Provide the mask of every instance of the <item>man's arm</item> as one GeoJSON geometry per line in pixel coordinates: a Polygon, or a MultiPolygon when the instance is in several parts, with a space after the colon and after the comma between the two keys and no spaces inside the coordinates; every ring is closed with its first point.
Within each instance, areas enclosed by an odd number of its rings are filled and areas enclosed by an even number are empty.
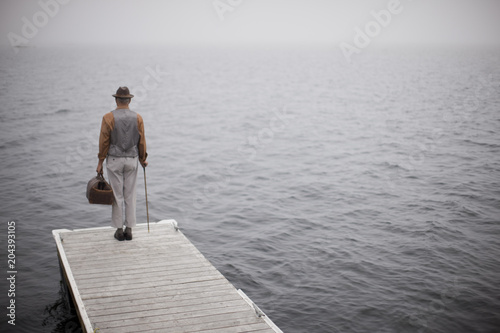
{"type": "Polygon", "coordinates": [[[103,174],[103,163],[109,151],[110,139],[111,132],[114,126],[114,118],[111,112],[104,116],[102,120],[99,141],[99,151],[98,155],[99,161],[96,170],[97,174],[103,174]]]}

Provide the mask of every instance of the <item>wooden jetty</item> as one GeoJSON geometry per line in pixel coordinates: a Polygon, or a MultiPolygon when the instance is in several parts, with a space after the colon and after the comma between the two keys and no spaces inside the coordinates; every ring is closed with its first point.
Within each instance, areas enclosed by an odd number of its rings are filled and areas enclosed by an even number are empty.
{"type": "Polygon", "coordinates": [[[79,229],[73,230],[64,229],[52,230],[55,239],[63,278],[69,290],[83,330],[88,333],[153,332],[198,332],[202,333],[227,332],[248,332],[273,333],[282,332],[241,290],[237,290],[196,248],[180,231],[175,220],[166,220],[151,224],[149,234],[145,224],[138,224],[133,230],[133,241],[120,241],[114,240],[114,230],[110,227],[79,229]]]}

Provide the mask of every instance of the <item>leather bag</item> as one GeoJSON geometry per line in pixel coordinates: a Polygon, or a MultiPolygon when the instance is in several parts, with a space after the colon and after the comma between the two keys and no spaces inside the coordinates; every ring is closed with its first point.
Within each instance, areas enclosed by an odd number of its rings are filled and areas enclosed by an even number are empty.
{"type": "Polygon", "coordinates": [[[111,186],[107,183],[102,174],[98,174],[98,175],[94,177],[88,182],[86,195],[88,200],[90,204],[95,204],[112,205],[114,200],[113,190],[112,190],[111,186]]]}

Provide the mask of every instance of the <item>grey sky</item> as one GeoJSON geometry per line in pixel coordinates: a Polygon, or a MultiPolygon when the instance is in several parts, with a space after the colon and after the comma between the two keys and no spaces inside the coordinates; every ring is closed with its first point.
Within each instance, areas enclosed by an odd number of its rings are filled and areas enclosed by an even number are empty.
{"type": "MultiPolygon", "coordinates": [[[[369,0],[363,1],[343,0],[217,0],[230,6],[228,11],[217,11],[212,0],[12,0],[0,0],[0,14],[1,44],[9,45],[9,32],[24,38],[32,45],[50,43],[74,44],[87,43],[109,44],[114,43],[128,44],[145,43],[149,44],[212,43],[328,43],[335,45],[342,41],[352,43],[356,26],[363,30],[370,21],[375,21],[371,11],[387,10],[390,3],[398,0],[369,0]],[[26,28],[33,36],[26,37],[23,33],[23,16],[32,24],[38,12],[38,26],[36,33],[26,28]],[[39,13],[43,10],[40,3],[59,3],[58,1],[68,3],[48,7],[54,12],[52,17],[39,13]]],[[[500,44],[500,0],[400,0],[399,13],[391,15],[390,22],[376,35],[377,43],[433,43],[500,44]]]]}

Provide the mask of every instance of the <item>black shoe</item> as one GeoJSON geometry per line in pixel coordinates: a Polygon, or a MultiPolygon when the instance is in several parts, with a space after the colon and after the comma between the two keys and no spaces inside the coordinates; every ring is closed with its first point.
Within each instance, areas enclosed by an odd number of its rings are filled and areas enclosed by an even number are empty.
{"type": "Polygon", "coordinates": [[[125,240],[125,236],[124,235],[123,230],[122,228],[118,228],[115,233],[114,235],[114,239],[115,238],[119,241],[121,241],[125,240]]]}
{"type": "Polygon", "coordinates": [[[128,240],[132,240],[132,229],[128,227],[126,227],[124,234],[125,239],[128,240]]]}

